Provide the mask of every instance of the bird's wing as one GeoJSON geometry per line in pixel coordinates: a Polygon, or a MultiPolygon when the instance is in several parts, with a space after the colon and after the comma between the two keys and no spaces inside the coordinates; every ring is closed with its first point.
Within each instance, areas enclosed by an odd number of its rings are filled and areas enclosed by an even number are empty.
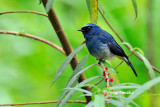
{"type": "Polygon", "coordinates": [[[101,36],[98,36],[101,41],[102,42],[107,45],[112,53],[118,56],[125,57],[127,57],[128,58],[123,50],[118,44],[112,36],[112,35],[105,31],[101,33],[101,36]]]}
{"type": "Polygon", "coordinates": [[[117,43],[116,41],[109,41],[108,44],[109,47],[111,52],[116,55],[123,57],[126,57],[126,55],[123,50],[117,43]]]}

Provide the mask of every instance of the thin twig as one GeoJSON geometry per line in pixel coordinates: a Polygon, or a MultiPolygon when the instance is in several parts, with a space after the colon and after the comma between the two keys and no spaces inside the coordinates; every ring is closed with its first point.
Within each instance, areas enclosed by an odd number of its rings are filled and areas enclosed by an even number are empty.
{"type": "Polygon", "coordinates": [[[102,68],[105,72],[105,77],[103,77],[107,79],[107,85],[106,85],[108,89],[109,85],[109,81],[108,74],[105,68],[101,62],[100,62],[99,66],[102,67],[102,68]]]}
{"type": "MultiPolygon", "coordinates": [[[[114,29],[107,20],[99,8],[98,9],[103,18],[107,24],[116,35],[120,40],[121,42],[125,42],[124,41],[120,36],[114,29]]],[[[142,61],[143,61],[141,57],[134,51],[133,50],[133,54],[137,57],[142,61]]],[[[160,73],[160,70],[159,70],[152,65],[152,67],[155,71],[160,73]]],[[[127,45],[125,43],[125,45],[130,51],[131,48],[127,45]]]]}
{"type": "MultiPolygon", "coordinates": [[[[56,103],[59,101],[45,101],[41,102],[32,102],[22,103],[8,104],[0,104],[0,106],[14,106],[25,105],[29,105],[42,104],[56,103]]],[[[86,101],[74,100],[69,100],[71,101],[67,101],[67,103],[79,103],[86,104],[86,101]]]]}
{"type": "Polygon", "coordinates": [[[105,78],[104,76],[103,78],[93,85],[97,85],[102,82],[105,78]]]}
{"type": "MultiPolygon", "coordinates": [[[[123,60],[113,69],[115,69],[119,66],[125,61],[123,60]]],[[[128,57],[132,55],[134,53],[132,53],[128,55],[128,57]]]]}
{"type": "Polygon", "coordinates": [[[36,36],[24,33],[20,33],[11,31],[4,31],[0,30],[0,34],[8,34],[17,35],[25,37],[31,38],[44,43],[49,45],[56,49],[65,55],[66,55],[63,49],[55,44],[49,41],[36,36]]]}
{"type": "Polygon", "coordinates": [[[49,16],[47,15],[39,12],[31,11],[27,11],[23,10],[25,11],[10,11],[4,12],[0,12],[0,15],[12,13],[31,13],[44,16],[47,17],[49,16]]]}

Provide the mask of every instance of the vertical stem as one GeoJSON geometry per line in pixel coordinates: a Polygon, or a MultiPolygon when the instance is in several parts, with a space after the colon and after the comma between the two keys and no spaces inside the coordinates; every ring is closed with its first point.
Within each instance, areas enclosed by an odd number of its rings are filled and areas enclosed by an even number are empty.
{"type": "MultiPolygon", "coordinates": [[[[62,45],[63,49],[66,53],[67,57],[73,50],[66,36],[66,35],[63,30],[60,24],[55,12],[53,8],[51,8],[48,14],[48,16],[49,20],[52,25],[52,26],[54,29],[62,45]]],[[[78,59],[77,61],[76,55],[71,61],[70,63],[73,70],[75,69],[78,64],[78,59]]],[[[85,80],[86,79],[83,73],[80,75],[80,79],[79,77],[78,82],[81,82],[85,80]]],[[[91,101],[91,97],[89,96],[85,96],[86,98],[87,103],[91,101]]],[[[48,0],[42,0],[42,2],[44,6],[45,7],[48,0]]],[[[89,91],[91,91],[91,88],[89,87],[83,87],[83,89],[85,89],[89,91]]]]}
{"type": "Polygon", "coordinates": [[[148,9],[148,14],[146,15],[148,15],[147,19],[148,17],[147,22],[147,32],[148,30],[147,34],[148,32],[147,37],[147,47],[148,47],[147,49],[148,53],[147,51],[148,55],[148,59],[151,64],[154,64],[155,61],[154,54],[155,56],[154,52],[155,54],[154,47],[154,42],[153,27],[153,14],[152,9],[153,1],[155,0],[148,0],[148,6],[146,7],[148,7],[147,11],[148,9]]]}
{"type": "MultiPolygon", "coordinates": [[[[147,51],[148,55],[148,59],[151,64],[154,64],[155,60],[154,54],[155,55],[154,45],[154,41],[153,28],[153,11],[152,13],[153,6],[152,8],[154,0],[148,0],[148,5],[147,3],[148,10],[147,8],[148,13],[146,14],[148,15],[147,19],[148,17],[147,22],[147,32],[148,30],[147,34],[148,32],[147,37],[147,50],[148,52],[147,51]]],[[[151,99],[151,106],[154,107],[158,106],[157,103],[157,97],[156,96],[152,96],[151,99]]],[[[152,88],[151,92],[154,93],[156,93],[156,87],[152,87],[152,88]]]]}

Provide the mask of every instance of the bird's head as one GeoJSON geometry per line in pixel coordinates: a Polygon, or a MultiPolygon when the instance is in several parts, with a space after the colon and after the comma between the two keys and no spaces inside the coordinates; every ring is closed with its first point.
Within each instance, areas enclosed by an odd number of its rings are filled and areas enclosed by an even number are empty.
{"type": "Polygon", "coordinates": [[[90,23],[86,24],[80,29],[77,31],[81,31],[84,35],[85,39],[87,36],[89,37],[99,33],[102,29],[98,26],[94,24],[90,23]]]}

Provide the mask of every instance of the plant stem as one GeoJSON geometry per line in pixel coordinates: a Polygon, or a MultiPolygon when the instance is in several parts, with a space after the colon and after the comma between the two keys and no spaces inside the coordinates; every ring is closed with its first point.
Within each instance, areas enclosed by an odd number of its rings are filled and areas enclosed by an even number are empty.
{"type": "MultiPolygon", "coordinates": [[[[53,8],[52,7],[48,13],[48,17],[52,26],[54,29],[62,45],[63,49],[66,53],[67,57],[70,53],[72,53],[73,50],[66,36],[66,35],[63,30],[60,24],[55,12],[53,8]]],[[[76,55],[71,61],[70,63],[73,70],[75,69],[78,64],[78,59],[77,61],[76,55]]],[[[79,78],[78,81],[79,82],[81,82],[85,80],[86,79],[83,73],[82,73],[79,78]]],[[[85,96],[86,98],[87,103],[89,103],[91,101],[91,97],[89,96],[85,96]]],[[[83,89],[90,91],[91,91],[91,87],[86,86],[88,87],[83,87],[83,89]]],[[[45,7],[48,0],[42,0],[42,2],[44,6],[45,7]]]]}
{"type": "MultiPolygon", "coordinates": [[[[56,103],[59,101],[45,101],[41,102],[32,102],[22,103],[8,104],[0,104],[0,106],[14,106],[25,105],[29,105],[42,104],[56,103]]],[[[69,100],[71,101],[67,101],[67,103],[79,103],[86,104],[86,102],[85,101],[75,100],[69,100]]]]}
{"type": "Polygon", "coordinates": [[[44,43],[47,44],[56,49],[65,55],[66,55],[63,49],[55,44],[49,41],[39,37],[32,35],[24,33],[20,33],[11,31],[4,31],[0,30],[0,34],[8,34],[20,36],[27,37],[27,38],[31,38],[44,43]]]}
{"type": "Polygon", "coordinates": [[[31,13],[44,16],[47,17],[49,16],[47,15],[39,12],[31,11],[27,11],[23,10],[25,11],[10,11],[4,12],[0,12],[0,15],[11,13],[31,13]]]}

